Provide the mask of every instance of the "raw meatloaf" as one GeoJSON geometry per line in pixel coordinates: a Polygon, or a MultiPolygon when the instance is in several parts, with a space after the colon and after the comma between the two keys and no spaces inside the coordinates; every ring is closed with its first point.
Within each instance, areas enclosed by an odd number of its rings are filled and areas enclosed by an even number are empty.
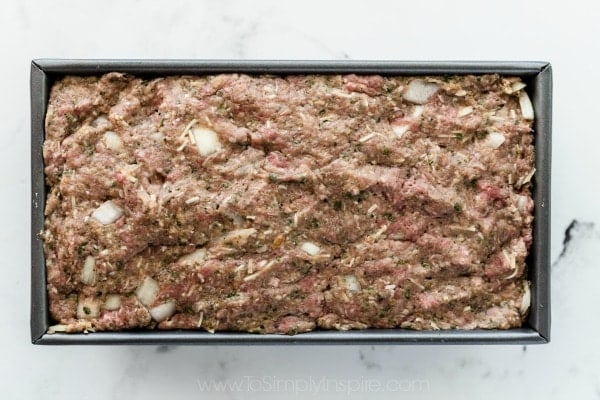
{"type": "Polygon", "coordinates": [[[64,77],[53,84],[48,106],[44,152],[48,192],[44,233],[49,307],[56,324],[49,331],[73,332],[138,328],[223,330],[292,334],[318,329],[406,328],[413,329],[504,329],[521,326],[531,304],[525,262],[532,239],[532,201],[529,184],[534,173],[532,135],[533,108],[520,79],[495,75],[465,76],[393,77],[348,75],[258,76],[231,74],[208,76],[172,76],[144,79],[116,72],[97,77],[64,77]]]}

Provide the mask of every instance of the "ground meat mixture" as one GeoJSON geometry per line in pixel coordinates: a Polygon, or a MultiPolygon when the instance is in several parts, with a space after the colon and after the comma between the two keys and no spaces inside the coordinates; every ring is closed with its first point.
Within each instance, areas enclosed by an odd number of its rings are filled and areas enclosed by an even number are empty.
{"type": "Polygon", "coordinates": [[[528,311],[530,294],[525,261],[532,239],[532,200],[530,192],[534,155],[532,130],[533,110],[521,79],[495,75],[416,77],[394,77],[347,75],[255,76],[232,74],[205,76],[172,76],[144,79],[116,72],[97,77],[64,77],[53,84],[46,117],[45,168],[48,190],[44,237],[50,312],[56,323],[49,331],[76,332],[138,328],[223,330],[291,334],[318,329],[406,328],[411,329],[504,329],[521,326],[528,311]]]}

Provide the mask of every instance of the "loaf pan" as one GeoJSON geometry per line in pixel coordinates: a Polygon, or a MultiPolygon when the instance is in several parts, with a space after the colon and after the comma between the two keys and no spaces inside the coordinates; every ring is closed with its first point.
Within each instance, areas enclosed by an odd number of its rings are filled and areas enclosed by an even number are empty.
{"type": "Polygon", "coordinates": [[[246,61],[224,60],[90,60],[41,59],[31,61],[31,195],[31,341],[35,344],[57,345],[76,344],[151,344],[158,345],[203,344],[235,345],[250,344],[523,344],[549,343],[550,338],[550,201],[551,155],[552,77],[551,65],[547,62],[491,62],[461,61],[457,62],[347,61],[246,61]],[[527,84],[527,91],[532,100],[536,116],[534,124],[536,173],[533,179],[534,215],[533,242],[527,262],[529,279],[531,283],[531,306],[528,318],[522,328],[505,330],[460,330],[418,331],[402,329],[373,329],[349,331],[316,331],[289,336],[284,335],[223,332],[211,333],[200,331],[163,331],[135,330],[131,331],[64,334],[47,334],[51,322],[46,291],[46,274],[42,240],[38,234],[44,229],[44,211],[46,195],[42,149],[44,138],[44,122],[50,87],[54,81],[66,75],[98,75],[112,71],[122,72],[148,77],[179,74],[208,74],[233,72],[253,74],[321,74],[346,73],[391,75],[464,74],[480,74],[495,73],[521,77],[527,84]]]}

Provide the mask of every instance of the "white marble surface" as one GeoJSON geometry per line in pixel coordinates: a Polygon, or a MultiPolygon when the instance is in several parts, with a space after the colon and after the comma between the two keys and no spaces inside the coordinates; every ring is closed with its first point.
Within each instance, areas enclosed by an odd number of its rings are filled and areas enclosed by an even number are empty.
{"type": "Polygon", "coordinates": [[[150,2],[134,1],[30,1],[6,0],[0,4],[0,47],[4,59],[0,63],[0,163],[4,185],[0,186],[2,277],[0,284],[2,319],[0,325],[0,397],[8,399],[55,398],[67,399],[176,398],[241,398],[322,395],[338,398],[364,398],[368,392],[380,398],[557,398],[600,398],[600,349],[598,345],[600,293],[600,224],[599,133],[597,127],[600,108],[596,93],[600,87],[599,2],[575,0],[569,2],[505,0],[494,7],[478,0],[391,2],[378,1],[344,2],[306,1],[299,2],[189,1],[150,2]],[[551,345],[522,347],[445,346],[397,347],[346,346],[342,347],[39,347],[29,344],[29,121],[28,84],[30,59],[39,57],[92,58],[204,58],[385,59],[423,60],[436,59],[536,59],[552,61],[555,74],[555,102],[552,231],[553,279],[553,337],[551,345]],[[574,218],[580,222],[572,232],[572,238],[562,256],[564,231],[574,218]],[[227,390],[205,388],[221,383],[230,385],[227,390]]]}

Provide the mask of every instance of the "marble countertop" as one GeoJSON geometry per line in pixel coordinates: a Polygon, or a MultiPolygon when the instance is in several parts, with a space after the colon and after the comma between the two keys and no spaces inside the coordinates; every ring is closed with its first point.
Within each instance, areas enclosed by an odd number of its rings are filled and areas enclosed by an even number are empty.
{"type": "Polygon", "coordinates": [[[0,121],[4,121],[0,142],[0,169],[6,184],[0,187],[3,221],[0,244],[4,258],[0,283],[2,321],[0,330],[2,399],[55,398],[67,399],[256,398],[279,398],[284,395],[364,398],[368,394],[382,398],[557,398],[600,399],[600,348],[595,340],[600,330],[599,312],[600,252],[600,159],[597,155],[600,137],[595,124],[600,108],[595,92],[599,88],[600,36],[600,3],[582,0],[565,3],[507,0],[496,8],[476,0],[402,2],[384,1],[219,1],[128,1],[106,0],[100,3],[76,1],[51,2],[7,0],[0,5],[0,47],[4,56],[0,68],[0,121]],[[155,346],[87,347],[42,347],[29,344],[29,101],[28,84],[30,59],[43,57],[93,58],[373,59],[420,60],[545,60],[553,63],[555,85],[552,216],[552,344],[531,346],[475,346],[189,347],[155,346]]]}

